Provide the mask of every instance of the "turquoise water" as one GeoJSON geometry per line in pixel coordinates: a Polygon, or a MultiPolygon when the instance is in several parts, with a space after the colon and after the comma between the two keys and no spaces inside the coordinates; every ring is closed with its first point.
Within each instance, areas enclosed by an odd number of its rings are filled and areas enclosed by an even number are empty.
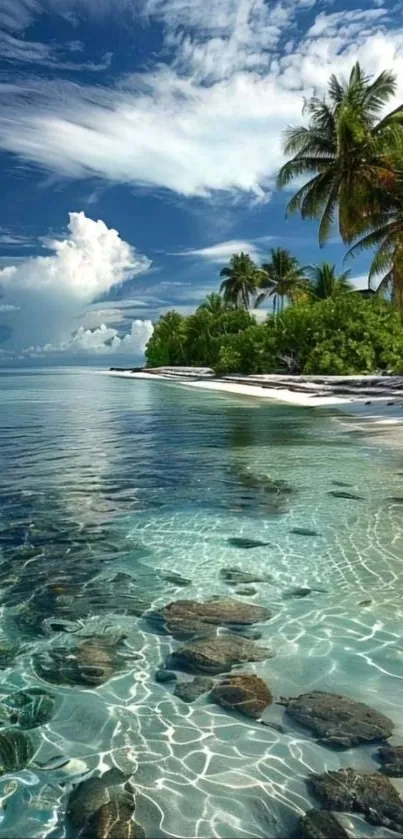
{"type": "MultiPolygon", "coordinates": [[[[136,819],[150,837],[279,837],[291,835],[298,816],[312,806],[304,782],[309,772],[346,766],[375,767],[373,746],[342,752],[329,751],[284,716],[282,705],[272,705],[266,719],[285,726],[284,734],[216,707],[204,696],[190,706],[172,695],[172,685],[155,683],[154,673],[178,642],[156,633],[140,612],[176,599],[235,594],[218,576],[221,567],[232,566],[269,573],[273,581],[256,584],[257,594],[246,600],[269,607],[274,618],[259,626],[263,643],[274,650],[276,657],[241,669],[264,677],[276,698],[320,688],[360,699],[391,717],[396,725],[394,742],[403,742],[402,674],[403,506],[390,498],[403,497],[403,452],[378,435],[356,432],[335,413],[315,411],[192,389],[158,381],[131,381],[79,370],[1,373],[0,510],[0,691],[4,696],[27,686],[40,687],[56,697],[52,719],[30,732],[36,754],[28,768],[0,776],[0,837],[63,837],[68,835],[64,817],[70,785],[92,771],[117,766],[132,772],[136,795],[136,819]],[[66,651],[80,638],[124,631],[126,637],[108,682],[93,688],[47,680],[39,666],[56,647],[66,651]],[[263,492],[259,478],[286,481],[291,490],[280,497],[263,492]],[[228,540],[238,536],[270,543],[250,551],[232,547],[228,540]],[[286,595],[296,586],[324,589],[301,599],[286,595]],[[337,498],[328,492],[343,490],[336,482],[345,483],[361,500],[337,498]],[[163,578],[170,570],[191,582],[184,588],[163,578]],[[62,768],[48,762],[57,755],[70,760],[62,768]],[[297,527],[317,532],[312,537],[290,532],[297,527]],[[11,649],[10,661],[1,658],[2,649],[11,649]]],[[[386,835],[366,825],[354,820],[356,835],[386,835]]]]}

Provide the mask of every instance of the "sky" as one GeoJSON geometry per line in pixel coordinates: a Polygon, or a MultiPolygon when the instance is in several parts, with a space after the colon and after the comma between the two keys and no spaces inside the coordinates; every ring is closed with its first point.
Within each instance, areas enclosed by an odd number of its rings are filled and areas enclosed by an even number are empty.
{"type": "Polygon", "coordinates": [[[275,191],[275,178],[282,161],[282,137],[287,126],[302,123],[303,96],[323,95],[331,72],[346,78],[357,59],[371,75],[394,68],[400,86],[391,108],[403,99],[403,6],[393,0],[135,0],[0,0],[0,364],[43,363],[138,364],[158,316],[172,308],[188,314],[219,284],[219,272],[234,252],[245,250],[258,261],[268,261],[270,247],[287,247],[305,265],[326,259],[342,269],[349,267],[357,287],[365,287],[369,256],[361,256],[344,265],[345,250],[335,230],[324,250],[318,248],[316,224],[284,215],[289,193],[275,191]]]}

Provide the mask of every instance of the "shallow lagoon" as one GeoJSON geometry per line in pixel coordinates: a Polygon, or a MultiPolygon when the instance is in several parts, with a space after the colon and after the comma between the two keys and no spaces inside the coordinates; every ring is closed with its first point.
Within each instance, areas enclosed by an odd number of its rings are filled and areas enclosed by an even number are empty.
{"type": "MultiPolygon", "coordinates": [[[[271,582],[255,583],[257,594],[245,600],[268,607],[274,618],[260,625],[261,643],[271,647],[276,657],[241,669],[264,677],[277,699],[319,688],[356,698],[387,714],[395,722],[394,743],[403,742],[402,675],[403,503],[403,452],[377,433],[355,431],[334,412],[303,409],[198,391],[159,381],[129,381],[78,369],[1,374],[1,477],[0,649],[3,653],[0,688],[4,695],[33,685],[57,697],[51,720],[29,732],[36,750],[35,761],[28,768],[0,777],[0,797],[3,803],[0,837],[65,837],[65,812],[69,786],[93,770],[117,766],[133,774],[136,797],[136,819],[150,837],[280,837],[291,834],[298,816],[313,805],[304,780],[310,772],[343,767],[376,768],[373,745],[342,752],[329,751],[284,715],[284,707],[274,704],[265,713],[266,720],[285,726],[285,734],[219,708],[204,696],[190,706],[172,695],[172,684],[157,684],[153,674],[179,642],[156,632],[140,613],[180,598],[198,599],[232,595],[236,589],[220,577],[220,568],[234,566],[272,576],[271,582]],[[112,638],[123,631],[126,636],[110,659],[111,678],[99,687],[47,680],[37,661],[49,663],[49,653],[101,634],[112,638]],[[267,543],[248,550],[228,541],[245,538],[267,543]],[[306,587],[319,590],[305,597],[292,596],[292,589],[306,587]],[[281,492],[267,491],[267,478],[288,488],[281,492]],[[168,580],[173,571],[191,582],[186,586],[168,580]],[[359,498],[338,497],[345,492],[359,498]]],[[[387,835],[356,818],[346,820],[357,836],[387,835]]]]}

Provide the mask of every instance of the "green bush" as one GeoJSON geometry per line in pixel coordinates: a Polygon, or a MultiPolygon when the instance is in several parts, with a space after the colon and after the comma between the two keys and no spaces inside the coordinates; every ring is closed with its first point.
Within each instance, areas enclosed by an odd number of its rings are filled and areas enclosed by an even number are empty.
{"type": "Polygon", "coordinates": [[[246,310],[233,308],[213,311],[201,307],[192,316],[184,317],[175,312],[169,312],[160,319],[147,346],[146,357],[148,366],[183,365],[212,367],[218,376],[233,373],[252,374],[290,371],[309,374],[340,375],[373,373],[381,371],[403,372],[403,328],[400,316],[392,304],[376,296],[368,299],[353,293],[319,302],[314,305],[300,303],[288,307],[275,318],[270,314],[264,324],[258,324],[246,310]]]}

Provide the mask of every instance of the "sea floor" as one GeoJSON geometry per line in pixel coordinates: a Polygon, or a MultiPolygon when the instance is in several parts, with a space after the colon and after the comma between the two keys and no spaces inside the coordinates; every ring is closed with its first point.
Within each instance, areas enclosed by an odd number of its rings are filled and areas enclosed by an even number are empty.
{"type": "MultiPolygon", "coordinates": [[[[160,381],[131,381],[75,370],[1,374],[0,589],[0,706],[15,690],[39,688],[54,702],[42,724],[23,730],[34,751],[24,765],[12,769],[1,734],[22,726],[6,716],[0,733],[0,769],[7,770],[0,777],[0,837],[72,837],[79,835],[66,817],[70,792],[78,781],[116,766],[130,777],[136,799],[136,818],[148,839],[164,837],[291,837],[299,816],[316,804],[305,784],[310,773],[347,767],[377,770],[374,744],[341,751],[329,750],[288,716],[277,700],[316,689],[356,698],[388,716],[394,723],[393,743],[403,743],[402,667],[403,567],[403,449],[369,428],[357,429],[340,422],[340,414],[175,387],[160,381]],[[264,713],[274,728],[220,708],[206,694],[190,705],[173,695],[174,684],[156,682],[154,674],[181,642],[162,632],[146,617],[150,611],[182,598],[204,601],[219,595],[268,607],[273,617],[255,627],[262,636],[256,643],[273,649],[274,658],[242,666],[242,671],[259,675],[268,683],[275,701],[264,713]],[[224,581],[220,569],[234,567],[271,578],[255,584],[256,594],[245,598],[224,581]],[[78,673],[71,658],[79,645],[83,670],[78,673]],[[312,590],[303,598],[292,593],[303,586],[312,590]],[[242,539],[261,543],[254,547],[242,547],[242,539]],[[97,685],[101,668],[108,678],[97,685]]],[[[341,817],[353,836],[388,836],[386,829],[372,826],[357,816],[341,817]]],[[[403,779],[395,780],[395,788],[403,793],[403,779]]]]}

